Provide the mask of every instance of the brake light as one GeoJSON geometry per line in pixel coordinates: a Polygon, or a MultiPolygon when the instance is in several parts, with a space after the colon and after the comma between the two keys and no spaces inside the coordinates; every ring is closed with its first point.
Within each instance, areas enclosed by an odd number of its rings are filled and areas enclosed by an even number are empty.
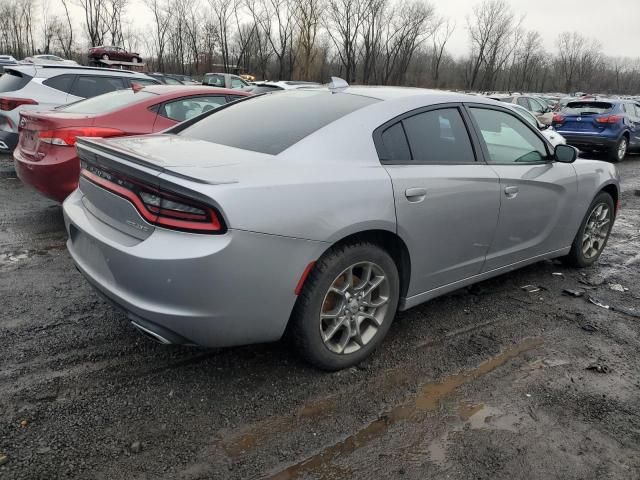
{"type": "Polygon", "coordinates": [[[612,124],[618,123],[623,117],[619,115],[610,115],[602,117],[598,117],[595,119],[597,123],[612,124]]]}
{"type": "Polygon", "coordinates": [[[170,229],[195,233],[223,234],[225,229],[217,212],[213,208],[181,195],[159,189],[131,179],[102,170],[92,169],[96,172],[89,171],[93,167],[82,167],[81,176],[105,189],[130,201],[143,218],[151,224],[170,229]]]}
{"type": "Polygon", "coordinates": [[[554,114],[552,120],[553,123],[560,123],[564,122],[564,116],[558,114],[554,114]]]}
{"type": "Polygon", "coordinates": [[[39,139],[41,142],[59,146],[74,146],[78,137],[111,137],[124,135],[126,133],[118,129],[98,127],[65,127],[65,128],[41,131],[39,133],[39,139]]]}
{"type": "Polygon", "coordinates": [[[0,110],[6,111],[10,111],[16,108],[21,105],[36,105],[39,103],[32,99],[22,98],[4,97],[0,97],[0,110]]]}

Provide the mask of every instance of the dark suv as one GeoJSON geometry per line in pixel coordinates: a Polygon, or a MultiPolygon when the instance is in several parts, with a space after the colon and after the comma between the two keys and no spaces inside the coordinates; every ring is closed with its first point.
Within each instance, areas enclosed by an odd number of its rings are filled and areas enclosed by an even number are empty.
{"type": "Polygon", "coordinates": [[[640,105],[630,100],[606,99],[590,99],[569,102],[560,112],[555,114],[553,118],[553,127],[566,139],[568,144],[575,146],[584,151],[606,151],[610,159],[615,162],[622,161],[630,149],[640,150],[640,105]]]}

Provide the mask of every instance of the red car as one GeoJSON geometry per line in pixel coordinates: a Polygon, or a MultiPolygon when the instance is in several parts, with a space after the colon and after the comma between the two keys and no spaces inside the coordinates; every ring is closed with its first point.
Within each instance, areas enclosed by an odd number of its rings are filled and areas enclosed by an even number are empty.
{"type": "Polygon", "coordinates": [[[123,48],[114,46],[97,46],[89,49],[89,58],[97,60],[105,60],[120,61],[138,63],[143,63],[139,53],[129,52],[123,48]]]}
{"type": "Polygon", "coordinates": [[[181,86],[155,85],[142,88],[120,90],[77,102],[51,111],[22,113],[19,128],[19,141],[14,153],[15,170],[22,182],[33,187],[45,196],[61,203],[77,187],[80,169],[79,160],[74,146],[77,137],[108,137],[147,134],[161,131],[229,102],[250,95],[241,91],[198,86],[181,86]]]}

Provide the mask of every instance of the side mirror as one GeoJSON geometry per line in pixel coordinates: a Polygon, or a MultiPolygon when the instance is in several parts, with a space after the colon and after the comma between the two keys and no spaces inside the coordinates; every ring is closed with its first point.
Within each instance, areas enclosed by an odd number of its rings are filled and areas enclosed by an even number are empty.
{"type": "Polygon", "coordinates": [[[573,163],[578,157],[578,149],[572,146],[568,145],[560,144],[555,147],[554,155],[556,161],[563,163],[573,163]]]}

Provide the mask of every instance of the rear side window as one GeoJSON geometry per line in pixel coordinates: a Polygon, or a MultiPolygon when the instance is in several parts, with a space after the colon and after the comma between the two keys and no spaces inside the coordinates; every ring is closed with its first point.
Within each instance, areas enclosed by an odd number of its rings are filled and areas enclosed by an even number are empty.
{"type": "Polygon", "coordinates": [[[635,117],[635,109],[633,104],[625,104],[627,103],[623,104],[624,111],[628,114],[635,117]]]}
{"type": "Polygon", "coordinates": [[[58,110],[75,113],[92,114],[97,114],[109,112],[127,106],[136,102],[145,100],[157,95],[143,90],[136,92],[131,89],[123,89],[83,100],[58,108],[58,110]]]}
{"type": "Polygon", "coordinates": [[[28,84],[32,77],[23,73],[13,70],[6,70],[4,74],[0,76],[0,92],[9,92],[19,90],[28,84]]]}
{"type": "Polygon", "coordinates": [[[384,154],[380,155],[382,161],[411,161],[411,154],[403,126],[401,121],[383,131],[381,138],[384,149],[384,154]]]}
{"type": "Polygon", "coordinates": [[[216,108],[226,103],[226,96],[199,96],[197,97],[185,98],[163,104],[159,110],[159,114],[167,118],[180,122],[187,120],[216,108]]]}
{"type": "Polygon", "coordinates": [[[403,123],[412,153],[413,160],[420,163],[470,163],[476,161],[467,131],[458,109],[454,108],[446,108],[422,113],[404,119],[403,123]]]}
{"type": "Polygon", "coordinates": [[[43,81],[43,84],[47,86],[66,93],[69,93],[71,89],[75,75],[65,74],[49,78],[43,81]]]}
{"type": "Polygon", "coordinates": [[[212,74],[214,75],[206,75],[205,78],[205,84],[212,86],[223,88],[225,87],[225,79],[224,75],[212,74]]]}
{"type": "Polygon", "coordinates": [[[84,98],[88,98],[100,95],[106,93],[125,88],[122,78],[101,76],[87,76],[79,75],[70,93],[76,96],[84,98]]]}
{"type": "Polygon", "coordinates": [[[563,110],[563,113],[570,115],[596,115],[606,113],[612,110],[614,106],[613,104],[608,102],[588,101],[576,101],[572,102],[569,102],[563,110]]]}
{"type": "Polygon", "coordinates": [[[208,116],[181,131],[179,135],[243,149],[274,155],[278,154],[319,129],[359,109],[380,101],[374,98],[343,93],[334,94],[326,90],[295,90],[274,95],[270,94],[239,102],[221,109],[214,114],[208,116]]]}

